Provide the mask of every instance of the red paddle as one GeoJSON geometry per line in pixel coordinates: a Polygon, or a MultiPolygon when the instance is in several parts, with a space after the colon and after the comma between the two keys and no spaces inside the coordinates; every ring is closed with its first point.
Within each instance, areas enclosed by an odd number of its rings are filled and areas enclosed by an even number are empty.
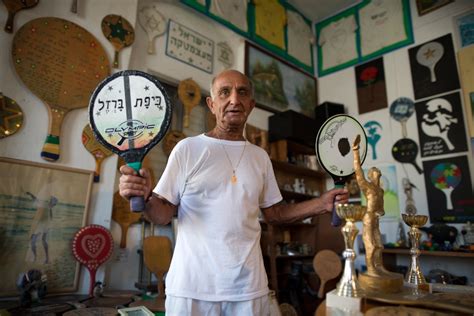
{"type": "Polygon", "coordinates": [[[92,296],[94,285],[96,281],[96,272],[98,268],[102,263],[106,262],[112,253],[113,249],[113,239],[109,230],[102,226],[98,225],[89,225],[80,229],[73,238],[72,247],[74,257],[89,270],[90,276],[90,280],[89,295],[92,296]]]}

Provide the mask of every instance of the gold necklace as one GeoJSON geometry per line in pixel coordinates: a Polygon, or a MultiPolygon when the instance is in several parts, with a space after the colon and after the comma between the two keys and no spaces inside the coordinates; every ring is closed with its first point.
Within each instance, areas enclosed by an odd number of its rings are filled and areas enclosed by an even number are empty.
{"type": "Polygon", "coordinates": [[[244,147],[241,154],[239,159],[234,169],[232,162],[223,144],[219,144],[221,145],[223,149],[227,159],[232,169],[232,173],[231,182],[233,184],[237,183],[236,171],[240,163],[246,148],[247,141],[245,139],[244,147]]]}

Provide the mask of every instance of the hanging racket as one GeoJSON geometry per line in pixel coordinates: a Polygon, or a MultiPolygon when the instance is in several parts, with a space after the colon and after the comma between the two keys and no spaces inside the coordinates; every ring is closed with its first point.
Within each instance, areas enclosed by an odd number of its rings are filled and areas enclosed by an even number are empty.
{"type": "MultiPolygon", "coordinates": [[[[343,188],[347,179],[355,172],[353,165],[353,160],[352,145],[357,135],[360,135],[361,139],[360,144],[361,164],[365,159],[367,151],[367,138],[364,129],[358,121],[349,115],[341,114],[330,117],[325,121],[318,132],[316,139],[315,147],[318,159],[320,164],[325,170],[334,179],[335,188],[343,188]]],[[[333,208],[332,217],[332,226],[338,226],[342,223],[333,208]]]]}
{"type": "MultiPolygon", "coordinates": [[[[99,84],[92,96],[89,106],[89,114],[90,124],[97,140],[108,149],[117,154],[131,167],[138,172],[141,167],[143,158],[153,146],[157,144],[164,136],[170,124],[172,108],[166,92],[156,77],[143,72],[134,70],[126,70],[112,75],[99,84]]],[[[130,201],[132,211],[143,211],[145,206],[143,197],[132,197],[130,201]]]]}

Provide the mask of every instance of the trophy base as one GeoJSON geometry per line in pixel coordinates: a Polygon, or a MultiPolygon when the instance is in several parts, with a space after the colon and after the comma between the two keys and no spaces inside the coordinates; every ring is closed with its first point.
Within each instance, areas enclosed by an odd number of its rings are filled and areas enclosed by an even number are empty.
{"type": "Polygon", "coordinates": [[[365,273],[361,273],[358,277],[358,281],[360,286],[364,291],[368,293],[373,292],[392,293],[396,293],[401,291],[404,283],[404,279],[403,275],[396,273],[392,273],[378,276],[374,275],[369,275],[365,273]]]}

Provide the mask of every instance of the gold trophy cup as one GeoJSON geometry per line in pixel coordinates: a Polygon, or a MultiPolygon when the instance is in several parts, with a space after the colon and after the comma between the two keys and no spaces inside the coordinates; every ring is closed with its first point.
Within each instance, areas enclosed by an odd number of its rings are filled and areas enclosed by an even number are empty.
{"type": "Polygon", "coordinates": [[[367,209],[365,206],[350,204],[337,204],[336,211],[338,216],[346,221],[345,224],[341,230],[345,241],[345,249],[342,256],[345,258],[345,264],[343,274],[337,286],[337,295],[348,297],[359,297],[363,294],[358,282],[355,271],[354,262],[356,255],[354,249],[353,250],[354,241],[359,231],[355,224],[355,222],[361,221],[367,209]]]}
{"type": "Polygon", "coordinates": [[[405,278],[406,282],[411,284],[418,285],[426,284],[426,281],[421,271],[418,259],[420,252],[419,247],[421,234],[418,228],[424,226],[428,220],[428,216],[422,215],[402,214],[403,221],[411,228],[408,233],[410,238],[411,246],[410,252],[411,256],[411,263],[410,268],[405,278]]]}

